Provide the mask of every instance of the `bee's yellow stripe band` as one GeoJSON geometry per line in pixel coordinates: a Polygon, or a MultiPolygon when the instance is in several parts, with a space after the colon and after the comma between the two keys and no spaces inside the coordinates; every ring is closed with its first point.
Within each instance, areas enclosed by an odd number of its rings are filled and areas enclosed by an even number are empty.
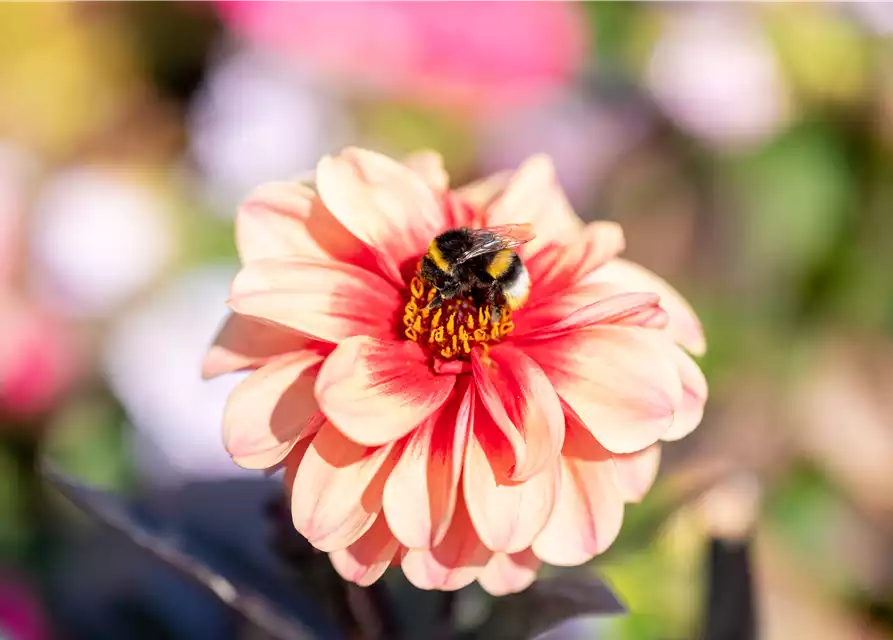
{"type": "Polygon", "coordinates": [[[507,271],[512,261],[512,250],[504,249],[495,254],[486,269],[489,275],[494,278],[499,278],[507,271]]]}
{"type": "Polygon", "coordinates": [[[427,254],[429,258],[433,261],[436,267],[442,271],[446,272],[450,272],[450,266],[445,260],[435,240],[430,243],[427,254]]]}

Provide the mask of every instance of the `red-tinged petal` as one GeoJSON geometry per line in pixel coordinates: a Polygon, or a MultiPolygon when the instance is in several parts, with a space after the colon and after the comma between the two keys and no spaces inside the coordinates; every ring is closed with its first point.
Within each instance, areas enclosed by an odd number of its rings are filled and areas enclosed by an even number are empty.
{"type": "Polygon", "coordinates": [[[531,546],[536,556],[546,563],[561,566],[577,566],[606,550],[616,538],[622,525],[624,507],[623,496],[618,486],[616,469],[610,453],[602,448],[579,424],[569,424],[567,440],[561,463],[561,485],[554,509],[548,522],[531,546]]]}
{"type": "Polygon", "coordinates": [[[480,228],[483,223],[483,215],[480,209],[462,198],[456,191],[445,194],[444,203],[446,222],[446,228],[457,228],[461,227],[476,228],[480,228]]]}
{"type": "Polygon", "coordinates": [[[653,484],[659,469],[661,450],[660,444],[655,444],[641,451],[627,454],[612,454],[617,473],[618,485],[622,493],[624,501],[638,503],[647,493],[653,484]]]}
{"type": "Polygon", "coordinates": [[[327,552],[347,548],[371,528],[381,509],[383,486],[393,465],[391,458],[393,446],[365,447],[345,438],[331,423],[327,422],[321,426],[304,454],[295,474],[291,495],[291,510],[295,528],[317,548],[327,552]]]}
{"type": "Polygon", "coordinates": [[[226,318],[213,344],[203,362],[202,371],[203,378],[208,379],[227,373],[249,369],[256,369],[286,354],[309,350],[325,353],[327,349],[324,343],[318,343],[292,330],[279,326],[267,324],[249,317],[231,313],[226,318]]]}
{"type": "Polygon", "coordinates": [[[494,553],[490,560],[478,577],[478,581],[483,588],[493,596],[501,596],[522,591],[531,585],[535,579],[541,563],[529,548],[525,550],[514,554],[494,553]]]}
{"type": "Polygon", "coordinates": [[[557,296],[552,300],[529,309],[522,309],[513,318],[515,325],[514,336],[542,340],[553,338],[562,334],[594,327],[598,325],[618,325],[658,329],[666,326],[669,317],[659,304],[660,300],[657,294],[620,292],[612,285],[598,284],[569,291],[566,296],[557,296]],[[598,301],[583,305],[582,301],[594,298],[598,301]]]}
{"type": "Polygon", "coordinates": [[[413,432],[385,486],[384,497],[384,511],[393,534],[400,542],[410,548],[432,549],[441,543],[451,523],[456,503],[459,483],[474,403],[474,388],[465,378],[457,386],[452,398],[440,411],[433,414],[413,432]]]}
{"type": "Polygon", "coordinates": [[[676,364],[667,352],[665,340],[660,333],[644,329],[618,326],[600,326],[549,340],[523,342],[522,349],[542,366],[558,394],[577,415],[601,444],[612,452],[625,453],[641,450],[662,438],[673,424],[674,414],[682,401],[682,386],[676,364]]]}
{"type": "Polygon", "coordinates": [[[443,165],[443,158],[439,153],[428,150],[423,150],[411,154],[403,159],[403,163],[419,176],[435,193],[443,193],[447,191],[449,187],[449,177],[443,165]]]}
{"type": "Polygon", "coordinates": [[[317,166],[317,184],[322,200],[335,217],[354,235],[376,251],[382,268],[397,282],[405,262],[417,260],[425,251],[432,238],[444,229],[445,218],[442,205],[432,189],[415,173],[403,164],[377,153],[355,148],[347,148],[340,156],[323,158],[317,166]]]}
{"type": "Polygon", "coordinates": [[[310,184],[299,182],[275,182],[262,185],[253,192],[240,207],[236,220],[236,245],[244,265],[256,260],[274,258],[302,257],[358,263],[367,265],[372,264],[372,255],[367,247],[355,237],[326,209],[314,188],[310,184]]]}
{"type": "Polygon", "coordinates": [[[248,469],[264,469],[278,464],[291,450],[308,421],[318,410],[313,391],[318,363],[322,361],[322,355],[306,352],[292,356],[287,356],[267,365],[251,374],[236,387],[228,398],[223,421],[223,437],[226,448],[237,464],[248,469]]]}
{"type": "Polygon", "coordinates": [[[673,441],[681,439],[691,433],[700,423],[703,417],[704,409],[708,396],[708,387],[706,379],[700,368],[686,352],[676,346],[671,346],[670,351],[678,367],[683,389],[683,396],[681,405],[677,411],[673,425],[664,435],[662,439],[666,441],[673,441]]]}
{"type": "Polygon", "coordinates": [[[564,434],[564,418],[560,402],[551,383],[537,363],[518,349],[504,344],[490,350],[488,356],[483,356],[475,350],[472,354],[472,369],[479,397],[492,418],[493,422],[507,439],[514,453],[515,463],[509,471],[511,479],[519,481],[532,477],[550,465],[561,451],[564,434]]]}
{"type": "Polygon", "coordinates": [[[619,224],[608,221],[597,221],[587,224],[578,237],[568,244],[552,243],[526,262],[526,266],[536,287],[532,290],[529,305],[548,298],[576,285],[587,275],[621,253],[625,247],[625,237],[619,224]]]}
{"type": "Polygon", "coordinates": [[[365,587],[371,585],[379,579],[390,565],[399,546],[398,542],[390,532],[383,516],[379,515],[370,529],[355,542],[345,549],[334,551],[329,554],[330,561],[335,569],[343,579],[365,587]]]}
{"type": "Polygon", "coordinates": [[[499,195],[503,192],[510,181],[512,176],[511,172],[505,171],[481,179],[468,184],[456,190],[455,193],[460,199],[469,204],[474,208],[482,211],[487,209],[499,195]]]}
{"type": "Polygon", "coordinates": [[[319,374],[315,392],[322,410],[344,435],[357,443],[369,446],[379,445],[399,439],[421,424],[446,402],[453,390],[456,378],[452,375],[436,375],[427,363],[425,353],[417,343],[409,341],[385,341],[363,336],[357,336],[343,341],[327,358],[319,374]]]}
{"type": "Polygon", "coordinates": [[[380,277],[364,269],[349,264],[307,259],[258,260],[243,268],[234,281],[229,306],[236,312],[285,326],[323,341],[338,343],[351,336],[360,335],[387,337],[393,334],[393,313],[404,304],[397,290],[380,277]]]}
{"type": "Polygon", "coordinates": [[[472,525],[463,498],[457,501],[455,513],[448,531],[443,541],[433,549],[408,549],[404,554],[401,566],[408,580],[419,589],[456,590],[466,586],[475,580],[487,562],[491,554],[480,541],[472,525]]]}
{"type": "Polygon", "coordinates": [[[486,210],[486,226],[523,223],[532,223],[538,236],[517,250],[523,257],[533,256],[542,248],[552,243],[568,244],[583,230],[583,223],[573,211],[557,181],[553,164],[549,158],[541,155],[532,157],[523,164],[510,180],[507,186],[486,210]]]}
{"type": "Polygon", "coordinates": [[[463,479],[463,492],[474,527],[485,546],[491,550],[514,553],[529,547],[548,519],[554,505],[559,479],[556,460],[538,474],[521,483],[508,480],[505,465],[511,458],[503,451],[507,448],[501,435],[489,426],[486,414],[478,410],[467,446],[463,479]]]}
{"type": "Polygon", "coordinates": [[[648,291],[657,293],[661,299],[661,305],[669,314],[669,323],[667,330],[673,339],[694,355],[702,355],[706,350],[706,342],[701,324],[692,308],[684,298],[664,280],[645,268],[626,260],[615,259],[588,275],[585,279],[590,282],[608,282],[622,285],[630,291],[648,291]]]}

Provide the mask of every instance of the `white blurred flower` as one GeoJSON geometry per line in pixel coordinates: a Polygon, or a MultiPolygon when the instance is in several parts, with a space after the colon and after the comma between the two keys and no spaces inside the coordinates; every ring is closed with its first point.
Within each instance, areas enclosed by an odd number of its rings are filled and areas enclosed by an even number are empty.
{"type": "Polygon", "coordinates": [[[840,6],[849,11],[867,28],[876,34],[883,36],[888,36],[893,35],[893,5],[887,2],[883,2],[867,0],[845,2],[840,6]]]}
{"type": "Polygon", "coordinates": [[[336,148],[345,139],[346,117],[337,101],[317,90],[304,78],[272,57],[256,51],[240,50],[226,57],[211,70],[192,107],[189,122],[191,152],[202,174],[209,199],[228,215],[234,215],[236,203],[258,184],[272,180],[289,179],[314,168],[319,157],[336,148]]]}
{"type": "Polygon", "coordinates": [[[785,125],[790,116],[790,98],[775,55],[764,34],[744,11],[723,6],[700,6],[694,9],[673,11],[652,53],[645,80],[655,100],[678,125],[693,135],[720,146],[749,146],[768,140],[785,125]]]}
{"type": "Polygon", "coordinates": [[[103,169],[85,166],[70,168],[56,175],[44,186],[37,201],[32,231],[33,257],[47,280],[36,283],[47,303],[56,309],[78,316],[104,315],[110,313],[153,280],[167,264],[173,252],[174,238],[164,204],[156,193],[132,179],[103,169]]]}
{"type": "Polygon", "coordinates": [[[611,104],[590,99],[576,93],[566,93],[559,99],[546,106],[516,112],[493,123],[488,123],[486,131],[480,133],[484,141],[482,156],[484,172],[489,173],[516,167],[527,158],[537,153],[545,153],[551,156],[555,164],[559,181],[573,204],[582,209],[593,194],[599,180],[610,170],[621,154],[633,147],[648,131],[649,123],[645,112],[634,104],[611,104]]]}
{"type": "Polygon", "coordinates": [[[194,269],[118,320],[104,348],[104,366],[110,385],[125,407],[135,428],[135,453],[141,470],[148,479],[161,484],[250,473],[236,466],[224,449],[221,434],[222,416],[226,398],[243,376],[231,375],[204,382],[201,378],[201,367],[209,342],[228,310],[222,301],[227,300],[229,285],[237,269],[229,264],[194,269]]]}

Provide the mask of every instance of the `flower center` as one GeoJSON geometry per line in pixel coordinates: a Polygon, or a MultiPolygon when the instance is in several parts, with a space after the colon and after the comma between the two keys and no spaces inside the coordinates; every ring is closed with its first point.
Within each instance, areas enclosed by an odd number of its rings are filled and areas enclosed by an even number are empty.
{"type": "Polygon", "coordinates": [[[514,327],[511,317],[511,310],[505,306],[499,307],[499,319],[492,318],[490,307],[480,306],[470,297],[461,297],[445,300],[440,308],[434,309],[427,308],[428,303],[435,297],[436,289],[416,274],[410,285],[410,297],[404,308],[403,323],[406,337],[430,349],[437,357],[449,360],[468,357],[474,345],[481,345],[486,349],[488,345],[498,342],[510,333],[514,327]]]}

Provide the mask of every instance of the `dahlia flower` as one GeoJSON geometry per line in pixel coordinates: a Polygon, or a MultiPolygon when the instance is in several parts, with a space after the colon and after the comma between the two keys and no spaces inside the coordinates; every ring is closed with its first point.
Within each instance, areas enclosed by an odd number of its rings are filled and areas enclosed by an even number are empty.
{"type": "Polygon", "coordinates": [[[541,563],[580,565],[608,548],[620,529],[625,502],[638,500],[648,489],[657,471],[660,441],[680,438],[698,426],[707,394],[705,379],[688,353],[700,354],[706,348],[699,322],[683,298],[653,273],[616,257],[625,244],[619,225],[607,222],[582,223],[570,209],[546,157],[532,157],[513,176],[498,175],[453,191],[437,154],[420,152],[402,163],[366,150],[351,148],[319,162],[313,182],[264,184],[247,198],[237,215],[236,240],[243,267],[231,286],[231,311],[204,363],[204,376],[253,369],[231,394],[224,416],[224,444],[236,463],[253,470],[284,466],[295,529],[329,557],[343,578],[365,586],[377,580],[389,566],[399,564],[412,584],[425,589],[457,589],[475,580],[494,595],[522,590],[531,583],[541,563]],[[437,314],[424,308],[434,292],[418,275],[418,264],[432,239],[449,228],[512,224],[530,223],[538,235],[517,250],[529,273],[532,286],[525,307],[502,310],[497,321],[464,297],[447,300],[437,314]]]}

